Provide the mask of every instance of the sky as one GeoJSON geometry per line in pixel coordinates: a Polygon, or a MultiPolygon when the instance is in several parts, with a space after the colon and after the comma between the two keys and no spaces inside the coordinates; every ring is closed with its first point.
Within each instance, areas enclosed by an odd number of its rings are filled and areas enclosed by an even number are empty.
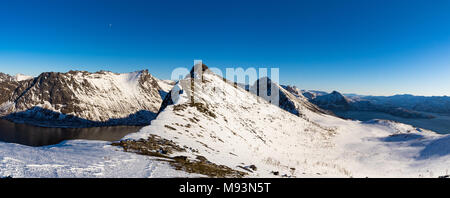
{"type": "Polygon", "coordinates": [[[432,96],[450,95],[450,0],[421,1],[376,0],[254,1],[203,1],[193,0],[189,1],[83,0],[0,0],[0,72],[11,74],[19,73],[36,76],[45,71],[66,72],[73,69],[90,71],[107,70],[120,73],[146,69],[158,78],[169,79],[173,69],[180,67],[190,68],[195,60],[199,59],[209,66],[223,69],[231,67],[280,68],[280,83],[295,85],[302,89],[308,89],[374,95],[410,94],[432,96]]]}

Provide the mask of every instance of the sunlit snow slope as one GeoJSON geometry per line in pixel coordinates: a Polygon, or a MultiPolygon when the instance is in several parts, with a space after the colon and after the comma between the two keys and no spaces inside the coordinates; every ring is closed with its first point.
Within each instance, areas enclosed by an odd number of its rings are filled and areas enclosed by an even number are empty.
{"type": "Polygon", "coordinates": [[[111,146],[109,142],[80,140],[72,140],[55,145],[40,147],[32,147],[16,144],[0,142],[0,177],[10,177],[17,178],[24,177],[31,178],[78,177],[123,177],[127,178],[134,177],[142,178],[181,177],[198,177],[202,175],[191,174],[174,170],[169,163],[157,159],[158,158],[127,153],[116,147],[111,146]]]}
{"type": "MultiPolygon", "coordinates": [[[[187,154],[193,158],[197,155],[203,156],[212,162],[230,167],[238,170],[242,167],[257,166],[257,171],[248,171],[250,177],[284,176],[303,177],[388,177],[396,176],[403,177],[435,177],[445,174],[450,163],[449,152],[449,136],[443,136],[406,125],[384,121],[374,121],[367,123],[344,120],[305,108],[298,108],[301,112],[300,116],[271,104],[259,97],[236,86],[205,70],[202,76],[191,74],[175,86],[171,96],[167,97],[157,118],[139,133],[132,134],[127,137],[133,139],[146,138],[152,133],[193,149],[187,154]]],[[[207,69],[206,65],[197,68],[207,69]]]]}

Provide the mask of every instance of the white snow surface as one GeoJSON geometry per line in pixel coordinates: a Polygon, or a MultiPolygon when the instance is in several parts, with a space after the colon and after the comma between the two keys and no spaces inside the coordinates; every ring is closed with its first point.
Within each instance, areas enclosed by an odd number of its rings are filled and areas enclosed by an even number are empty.
{"type": "Polygon", "coordinates": [[[0,82],[9,81],[18,81],[16,82],[27,80],[34,78],[35,77],[24,75],[19,73],[14,76],[9,76],[11,75],[5,74],[0,72],[0,82]]]}
{"type": "Polygon", "coordinates": [[[24,75],[19,73],[15,75],[14,78],[15,81],[22,81],[32,79],[35,77],[24,75]]]}
{"type": "Polygon", "coordinates": [[[163,80],[157,79],[158,84],[160,87],[162,91],[166,92],[170,92],[173,87],[175,83],[175,81],[169,80],[163,80]]]}
{"type": "Polygon", "coordinates": [[[155,178],[178,177],[200,177],[201,175],[190,174],[173,169],[167,162],[156,160],[157,158],[129,153],[123,152],[121,148],[112,146],[111,147],[110,142],[81,140],[71,140],[56,145],[40,147],[32,147],[16,144],[0,142],[0,177],[8,177],[19,178],[23,177],[30,178],[39,178],[68,177],[72,178],[85,177],[90,177],[139,178],[155,178]]]}

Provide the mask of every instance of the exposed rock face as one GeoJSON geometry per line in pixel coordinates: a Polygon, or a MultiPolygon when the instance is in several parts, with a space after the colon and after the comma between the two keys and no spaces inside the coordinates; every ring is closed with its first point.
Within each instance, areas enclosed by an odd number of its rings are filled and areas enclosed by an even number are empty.
{"type": "MultiPolygon", "coordinates": [[[[280,89],[281,93],[280,96],[285,95],[288,100],[296,102],[298,104],[295,106],[299,106],[307,109],[313,112],[324,114],[334,115],[332,112],[321,108],[314,104],[309,101],[308,98],[303,95],[301,91],[299,92],[297,88],[289,86],[281,86],[280,89]]],[[[282,96],[280,99],[283,98],[282,96]]]]}
{"type": "Polygon", "coordinates": [[[119,74],[103,71],[92,73],[80,71],[71,71],[67,73],[61,73],[51,72],[43,73],[36,78],[14,83],[2,84],[0,102],[0,114],[11,121],[30,123],[35,125],[50,126],[81,127],[95,125],[142,125],[149,124],[154,117],[159,108],[162,101],[160,94],[159,80],[155,78],[146,70],[137,72],[123,74],[119,74]]]}
{"type": "Polygon", "coordinates": [[[279,95],[279,107],[289,112],[298,116],[303,116],[303,112],[307,109],[316,113],[331,114],[331,112],[326,111],[320,108],[308,101],[309,100],[296,90],[292,87],[288,86],[281,86],[273,81],[267,77],[263,77],[255,82],[256,83],[252,86],[257,88],[257,95],[260,96],[259,89],[260,82],[267,82],[267,86],[266,86],[261,90],[267,89],[268,94],[271,95],[271,87],[279,90],[278,97],[279,95]]]}
{"type": "Polygon", "coordinates": [[[3,109],[7,106],[11,104],[10,98],[12,98],[14,93],[14,91],[19,85],[19,83],[14,81],[3,81],[5,82],[0,82],[0,112],[6,111],[6,109],[3,109]]]}
{"type": "Polygon", "coordinates": [[[13,81],[13,77],[7,74],[3,73],[0,72],[0,83],[2,82],[6,82],[13,81]]]}

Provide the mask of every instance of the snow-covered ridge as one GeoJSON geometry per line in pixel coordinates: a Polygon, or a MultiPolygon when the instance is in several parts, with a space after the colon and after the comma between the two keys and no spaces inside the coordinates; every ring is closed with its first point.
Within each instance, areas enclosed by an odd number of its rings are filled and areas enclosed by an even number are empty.
{"type": "Polygon", "coordinates": [[[350,104],[352,101],[344,96],[338,92],[337,91],[333,91],[332,93],[315,97],[312,101],[316,104],[326,109],[330,109],[347,110],[350,108],[350,104]]]}
{"type": "MultiPolygon", "coordinates": [[[[182,80],[175,86],[178,91],[182,93],[164,108],[150,126],[145,128],[140,132],[126,138],[146,138],[151,133],[176,142],[181,145],[185,145],[199,152],[185,154],[190,156],[201,155],[215,163],[222,164],[232,168],[240,166],[256,165],[259,171],[251,176],[271,176],[271,171],[282,170],[288,172],[297,163],[292,157],[296,155],[300,157],[303,149],[308,150],[312,148],[320,150],[331,146],[327,140],[333,135],[332,129],[325,129],[303,118],[286,111],[243,89],[225,81],[220,77],[210,73],[204,73],[201,83],[194,83],[193,94],[190,89],[192,77],[182,80]],[[194,103],[189,102],[190,96],[194,98],[194,103]],[[308,142],[312,143],[307,146],[300,146],[308,142]]],[[[311,153],[303,153],[306,155],[315,158],[311,153]]]]}
{"type": "Polygon", "coordinates": [[[137,133],[129,135],[124,139],[145,139],[151,134],[157,135],[192,149],[182,154],[194,158],[199,155],[205,157],[212,162],[240,170],[240,167],[256,166],[257,170],[249,172],[249,177],[271,177],[276,176],[313,177],[426,177],[444,175],[450,161],[448,149],[436,150],[444,146],[449,138],[438,134],[399,123],[374,121],[370,123],[344,120],[317,112],[305,107],[300,108],[301,117],[269,103],[263,99],[234,85],[211,73],[205,72],[200,83],[191,83],[195,75],[188,76],[177,83],[174,88],[179,95],[166,98],[158,116],[151,124],[137,133]]]}
{"type": "Polygon", "coordinates": [[[148,124],[151,119],[153,119],[161,104],[162,100],[159,90],[161,91],[160,82],[145,70],[130,73],[118,74],[106,71],[102,71],[94,73],[79,71],[72,71],[65,73],[48,72],[40,74],[37,78],[21,81],[17,87],[9,92],[5,90],[5,94],[9,94],[9,97],[0,101],[3,108],[0,114],[13,121],[20,122],[25,122],[37,125],[52,126],[70,126],[99,124],[112,125],[118,124],[139,125],[148,124]]]}
{"type": "Polygon", "coordinates": [[[21,81],[33,79],[34,77],[21,74],[17,74],[14,76],[14,80],[17,81],[21,81]]]}
{"type": "Polygon", "coordinates": [[[260,82],[267,82],[267,90],[270,94],[270,87],[276,87],[279,91],[279,102],[278,106],[283,109],[298,116],[305,116],[302,112],[306,109],[317,113],[324,114],[329,114],[331,113],[320,108],[314,104],[308,101],[308,99],[302,95],[296,87],[286,86],[280,85],[274,82],[270,78],[264,77],[255,82],[252,87],[253,87],[259,90],[259,86],[260,82]]]}
{"type": "Polygon", "coordinates": [[[0,72],[0,83],[3,82],[18,81],[16,82],[21,81],[28,80],[34,78],[34,77],[21,74],[19,74],[19,73],[14,76],[9,76],[11,75],[5,74],[0,72]]]}

